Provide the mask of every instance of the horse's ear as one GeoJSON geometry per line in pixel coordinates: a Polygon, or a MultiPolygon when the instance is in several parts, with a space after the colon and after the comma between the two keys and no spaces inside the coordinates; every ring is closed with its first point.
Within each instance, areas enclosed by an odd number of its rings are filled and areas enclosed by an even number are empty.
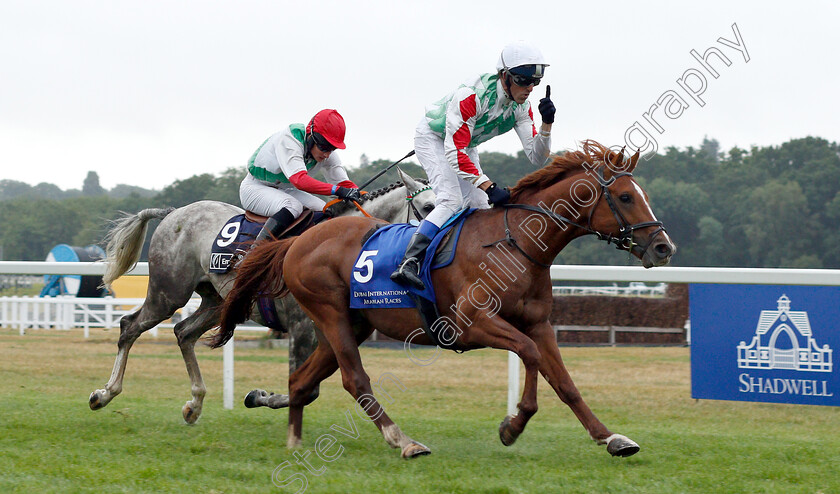
{"type": "Polygon", "coordinates": [[[409,175],[401,170],[401,169],[398,165],[397,169],[401,180],[406,186],[406,187],[412,195],[416,191],[420,188],[417,182],[409,175]]]}
{"type": "Polygon", "coordinates": [[[627,171],[632,173],[636,166],[640,157],[640,149],[638,149],[634,155],[630,158],[629,165],[627,171]]]}
{"type": "Polygon", "coordinates": [[[615,172],[616,171],[623,171],[624,161],[624,155],[625,147],[622,147],[620,151],[615,154],[613,162],[615,172]]]}

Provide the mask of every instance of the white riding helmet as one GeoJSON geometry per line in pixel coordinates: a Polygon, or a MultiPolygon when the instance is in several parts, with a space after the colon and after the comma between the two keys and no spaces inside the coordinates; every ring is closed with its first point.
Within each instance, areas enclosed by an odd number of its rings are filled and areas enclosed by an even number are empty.
{"type": "Polygon", "coordinates": [[[548,66],[541,52],[536,46],[524,41],[516,41],[505,46],[502,51],[498,60],[496,68],[500,71],[509,71],[514,68],[524,66],[533,66],[532,76],[537,77],[542,77],[544,67],[548,66]]]}

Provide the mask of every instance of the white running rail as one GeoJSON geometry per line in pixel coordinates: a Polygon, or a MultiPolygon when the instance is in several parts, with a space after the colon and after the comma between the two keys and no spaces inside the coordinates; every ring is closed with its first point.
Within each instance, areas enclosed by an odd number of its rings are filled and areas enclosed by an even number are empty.
{"type": "MultiPolygon", "coordinates": [[[[840,270],[828,269],[725,268],[669,267],[647,269],[637,266],[552,265],[550,272],[553,281],[643,282],[666,283],[700,283],[840,286],[840,270]]],[[[22,262],[0,261],[0,274],[66,274],[99,275],[104,274],[105,267],[103,263],[22,262]]],[[[519,358],[509,351],[508,413],[516,413],[516,401],[519,395],[519,358]]],[[[225,382],[224,401],[225,408],[232,408],[233,390],[233,339],[224,348],[224,370],[225,382]]],[[[128,275],[148,275],[148,263],[139,263],[128,275]]]]}

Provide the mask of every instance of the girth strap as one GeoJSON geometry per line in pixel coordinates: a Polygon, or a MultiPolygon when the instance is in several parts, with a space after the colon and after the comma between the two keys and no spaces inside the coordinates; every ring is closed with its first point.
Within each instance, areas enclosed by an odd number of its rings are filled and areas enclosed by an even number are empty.
{"type": "Polygon", "coordinates": [[[432,330],[436,322],[440,320],[440,315],[434,303],[427,299],[410,293],[411,297],[414,301],[422,322],[422,328],[427,336],[431,339],[434,344],[442,348],[454,351],[457,353],[462,353],[467,349],[458,343],[457,338],[452,342],[447,345],[440,337],[439,332],[432,330]]]}

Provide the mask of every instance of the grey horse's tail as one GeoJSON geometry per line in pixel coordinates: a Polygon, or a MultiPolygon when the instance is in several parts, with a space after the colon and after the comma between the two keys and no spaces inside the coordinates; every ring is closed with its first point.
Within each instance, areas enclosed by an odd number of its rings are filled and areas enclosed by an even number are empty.
{"type": "Polygon", "coordinates": [[[104,260],[107,264],[106,272],[103,277],[103,285],[109,287],[112,282],[134,267],[139,261],[147,230],[149,220],[156,219],[162,219],[176,209],[171,207],[166,209],[156,208],[145,209],[136,214],[124,213],[120,219],[114,221],[114,225],[105,237],[106,247],[106,256],[104,260]]]}

